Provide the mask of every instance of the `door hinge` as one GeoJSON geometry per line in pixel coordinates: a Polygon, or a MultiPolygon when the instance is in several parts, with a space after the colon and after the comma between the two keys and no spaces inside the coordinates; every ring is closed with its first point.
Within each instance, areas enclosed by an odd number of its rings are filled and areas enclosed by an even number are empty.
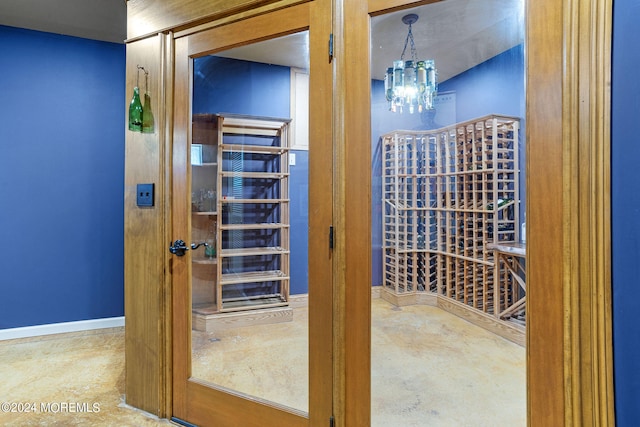
{"type": "Polygon", "coordinates": [[[334,230],[333,226],[330,226],[329,229],[329,248],[332,249],[334,248],[334,230]]]}
{"type": "Polygon", "coordinates": [[[330,419],[330,427],[334,427],[335,425],[335,421],[334,416],[331,416],[330,419]]]}
{"type": "Polygon", "coordinates": [[[328,51],[329,49],[329,63],[331,63],[334,55],[333,35],[332,33],[331,33],[329,36],[328,51]]]}

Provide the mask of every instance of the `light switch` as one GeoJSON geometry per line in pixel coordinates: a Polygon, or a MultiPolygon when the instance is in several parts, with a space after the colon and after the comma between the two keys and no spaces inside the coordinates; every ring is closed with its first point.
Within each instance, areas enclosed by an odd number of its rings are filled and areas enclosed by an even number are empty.
{"type": "Polygon", "coordinates": [[[296,164],[296,154],[294,153],[290,153],[289,156],[289,165],[291,166],[295,166],[296,164]]]}
{"type": "Polygon", "coordinates": [[[154,183],[149,183],[147,184],[137,184],[136,191],[137,191],[136,198],[137,206],[142,207],[154,207],[154,183]]]}

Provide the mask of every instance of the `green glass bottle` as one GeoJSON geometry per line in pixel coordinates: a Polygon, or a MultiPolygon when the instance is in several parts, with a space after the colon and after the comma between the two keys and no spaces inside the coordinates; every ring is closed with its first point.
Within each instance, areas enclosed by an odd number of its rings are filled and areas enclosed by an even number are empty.
{"type": "Polygon", "coordinates": [[[138,87],[134,87],[134,94],[129,107],[129,130],[136,131],[142,131],[143,108],[140,100],[139,89],[138,87]]]}
{"type": "Polygon", "coordinates": [[[145,93],[144,98],[144,104],[142,112],[142,133],[154,133],[154,119],[151,106],[151,101],[149,93],[145,93]]]}

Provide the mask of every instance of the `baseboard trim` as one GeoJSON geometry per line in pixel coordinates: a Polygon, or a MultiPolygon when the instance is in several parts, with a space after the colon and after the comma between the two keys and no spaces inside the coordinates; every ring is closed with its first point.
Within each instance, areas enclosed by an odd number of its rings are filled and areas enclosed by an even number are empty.
{"type": "Polygon", "coordinates": [[[6,329],[0,330],[0,341],[13,339],[24,338],[48,335],[108,328],[123,327],[125,323],[125,319],[123,315],[120,317],[104,318],[79,321],[67,322],[6,329]]]}
{"type": "Polygon", "coordinates": [[[521,346],[526,346],[526,334],[525,327],[508,321],[503,320],[462,303],[451,299],[439,294],[428,292],[416,292],[398,295],[384,287],[381,292],[381,298],[386,301],[398,307],[413,305],[422,305],[435,306],[441,309],[459,317],[521,346]]]}

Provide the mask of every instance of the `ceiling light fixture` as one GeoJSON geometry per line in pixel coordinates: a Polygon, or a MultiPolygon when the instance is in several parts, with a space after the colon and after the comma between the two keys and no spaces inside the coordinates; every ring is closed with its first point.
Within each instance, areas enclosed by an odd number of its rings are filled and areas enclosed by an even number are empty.
{"type": "Polygon", "coordinates": [[[393,61],[393,67],[388,68],[385,75],[385,92],[386,98],[389,103],[389,110],[393,112],[403,112],[405,106],[407,106],[410,114],[414,113],[416,105],[419,111],[434,109],[433,102],[437,92],[437,73],[434,60],[418,60],[417,53],[412,32],[412,25],[420,18],[415,14],[409,14],[402,17],[402,22],[408,26],[408,32],[400,59],[393,61]],[[411,60],[404,61],[405,52],[410,41],[411,60]]]}

